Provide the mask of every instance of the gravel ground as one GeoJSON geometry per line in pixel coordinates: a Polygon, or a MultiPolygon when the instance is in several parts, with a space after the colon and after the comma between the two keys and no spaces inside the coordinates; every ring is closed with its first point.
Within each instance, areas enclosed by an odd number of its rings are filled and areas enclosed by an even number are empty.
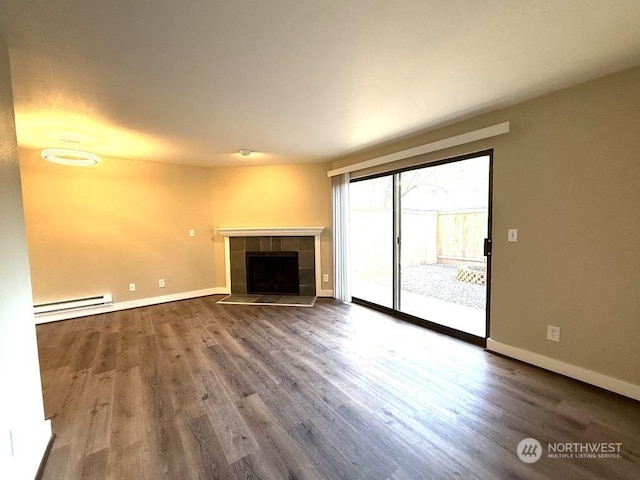
{"type": "Polygon", "coordinates": [[[486,286],[456,280],[457,265],[432,264],[407,267],[403,268],[401,274],[401,289],[407,291],[471,307],[484,309],[486,305],[486,286]]]}

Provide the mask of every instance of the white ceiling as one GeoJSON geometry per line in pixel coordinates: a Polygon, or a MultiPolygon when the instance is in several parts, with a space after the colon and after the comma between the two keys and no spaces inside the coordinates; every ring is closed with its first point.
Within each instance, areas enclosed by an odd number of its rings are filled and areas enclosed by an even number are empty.
{"type": "Polygon", "coordinates": [[[323,161],[477,112],[510,104],[640,63],[640,0],[135,0],[0,0],[0,28],[10,49],[19,145],[30,148],[76,146],[102,155],[198,165],[229,165],[323,161]],[[244,147],[262,153],[245,159],[235,152],[244,147]]]}

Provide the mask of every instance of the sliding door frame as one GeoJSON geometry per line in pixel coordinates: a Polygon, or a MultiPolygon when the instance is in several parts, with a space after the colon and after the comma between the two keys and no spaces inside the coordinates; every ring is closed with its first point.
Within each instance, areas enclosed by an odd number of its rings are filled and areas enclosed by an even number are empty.
{"type": "Polygon", "coordinates": [[[488,212],[487,237],[492,239],[493,185],[493,148],[476,152],[420,164],[357,178],[351,179],[349,183],[354,183],[388,176],[392,176],[393,204],[393,286],[393,308],[386,307],[372,302],[355,297],[351,298],[353,302],[388,314],[394,317],[480,346],[486,347],[486,341],[490,333],[491,275],[491,259],[492,253],[490,248],[486,259],[487,271],[486,277],[485,338],[481,337],[437,323],[399,311],[400,305],[400,277],[401,273],[400,262],[401,223],[400,219],[401,211],[400,184],[398,180],[401,173],[435,166],[448,164],[479,157],[489,156],[488,212]]]}

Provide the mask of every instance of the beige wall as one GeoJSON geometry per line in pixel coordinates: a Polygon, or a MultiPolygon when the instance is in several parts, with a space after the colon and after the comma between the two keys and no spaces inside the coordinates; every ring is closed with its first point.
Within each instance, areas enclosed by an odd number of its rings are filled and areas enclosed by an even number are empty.
{"type": "Polygon", "coordinates": [[[22,203],[8,53],[5,43],[0,36],[0,383],[2,390],[0,397],[0,478],[33,478],[50,433],[49,425],[44,423],[44,415],[35,328],[32,309],[29,264],[22,203]],[[14,439],[13,446],[9,442],[10,437],[14,439]]]}
{"type": "Polygon", "coordinates": [[[116,159],[105,159],[96,167],[67,167],[42,161],[38,151],[20,150],[20,156],[34,297],[37,303],[111,292],[115,302],[120,302],[210,288],[214,285],[212,230],[211,182],[209,169],[116,159]],[[158,288],[159,278],[165,278],[166,288],[158,288]],[[128,284],[136,283],[136,292],[129,292],[128,284]],[[195,229],[196,237],[189,237],[189,229],[195,229]]]}
{"type": "MultiPolygon", "coordinates": [[[[322,273],[329,275],[330,282],[322,284],[322,289],[332,289],[331,204],[331,183],[326,174],[329,164],[302,164],[298,165],[264,166],[212,169],[212,199],[214,212],[213,221],[215,228],[230,227],[281,227],[322,226],[326,227],[321,237],[322,273]]],[[[216,286],[222,287],[225,283],[224,248],[223,237],[217,234],[214,238],[215,250],[216,286]]]]}
{"type": "MultiPolygon", "coordinates": [[[[223,238],[214,232],[214,228],[227,227],[327,226],[321,238],[322,271],[332,277],[331,222],[331,200],[330,181],[326,176],[328,164],[233,168],[199,168],[117,159],[104,159],[97,167],[73,168],[43,162],[38,151],[20,150],[20,158],[34,296],[34,302],[38,303],[112,292],[114,303],[226,286],[223,238]],[[165,278],[166,288],[158,288],[159,278],[165,278]],[[128,285],[136,282],[136,292],[129,292],[128,285]],[[189,237],[188,229],[196,229],[196,238],[189,237]]],[[[331,289],[331,281],[321,285],[323,289],[331,289]]]]}
{"type": "Polygon", "coordinates": [[[434,160],[494,147],[493,208],[493,236],[494,252],[492,264],[490,336],[493,340],[636,384],[640,384],[640,190],[640,68],[634,68],[505,109],[464,121],[427,133],[341,159],[333,164],[334,168],[505,121],[511,121],[511,132],[506,135],[396,163],[394,167],[434,160]],[[554,343],[546,340],[546,324],[561,326],[561,343],[554,343]],[[508,228],[519,228],[519,243],[506,242],[508,228]]]}

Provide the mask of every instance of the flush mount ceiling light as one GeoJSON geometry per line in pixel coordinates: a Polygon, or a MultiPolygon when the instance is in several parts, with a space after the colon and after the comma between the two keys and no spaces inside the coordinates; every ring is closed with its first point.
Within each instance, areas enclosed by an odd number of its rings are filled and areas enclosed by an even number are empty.
{"type": "Polygon", "coordinates": [[[91,153],[78,150],[66,149],[58,149],[54,148],[52,149],[46,149],[41,151],[41,157],[45,160],[54,163],[71,166],[92,166],[98,164],[100,159],[99,156],[91,153]]]}
{"type": "Polygon", "coordinates": [[[246,157],[252,154],[253,152],[249,149],[240,149],[239,152],[242,156],[246,157]]]}

